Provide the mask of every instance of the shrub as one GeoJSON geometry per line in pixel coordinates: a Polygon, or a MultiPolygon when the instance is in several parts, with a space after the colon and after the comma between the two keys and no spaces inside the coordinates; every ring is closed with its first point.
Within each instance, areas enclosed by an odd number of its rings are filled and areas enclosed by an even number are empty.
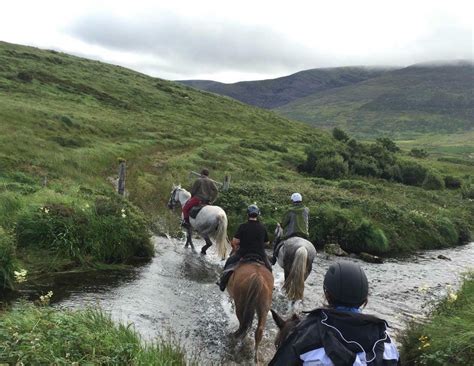
{"type": "Polygon", "coordinates": [[[377,161],[371,157],[363,157],[365,158],[354,159],[351,165],[351,169],[352,173],[361,176],[376,177],[380,176],[382,172],[377,165],[377,161]]]}
{"type": "Polygon", "coordinates": [[[435,219],[435,226],[438,232],[443,239],[445,246],[452,246],[457,244],[459,239],[457,230],[451,220],[445,217],[440,217],[435,219]]]}
{"type": "Polygon", "coordinates": [[[364,181],[358,180],[340,180],[337,185],[339,188],[348,189],[352,189],[371,190],[376,190],[379,188],[374,185],[364,181]]]}
{"type": "Polygon", "coordinates": [[[336,140],[344,142],[348,141],[350,137],[346,134],[346,132],[339,128],[335,127],[332,131],[332,135],[336,140]]]}
{"type": "Polygon", "coordinates": [[[98,198],[93,207],[79,207],[61,203],[49,204],[42,207],[29,207],[19,216],[16,228],[16,233],[18,244],[24,247],[35,246],[45,248],[80,262],[86,261],[88,257],[105,262],[122,262],[133,256],[148,257],[153,256],[153,247],[150,241],[147,221],[142,212],[125,200],[118,196],[98,198]]]}
{"type": "Polygon", "coordinates": [[[421,186],[426,177],[427,169],[417,163],[408,161],[401,161],[399,165],[401,170],[402,182],[407,185],[421,186]]]}
{"type": "Polygon", "coordinates": [[[429,155],[428,154],[425,149],[412,148],[409,153],[410,156],[417,158],[425,158],[429,155]]]}
{"type": "Polygon", "coordinates": [[[387,137],[383,137],[381,138],[377,138],[375,143],[381,146],[386,150],[390,152],[396,152],[400,151],[400,149],[396,144],[394,141],[387,137]]]}
{"type": "Polygon", "coordinates": [[[434,172],[431,171],[427,173],[423,182],[422,185],[423,188],[429,190],[441,190],[445,188],[445,184],[443,178],[438,174],[434,172]]]}
{"type": "Polygon", "coordinates": [[[461,188],[462,184],[462,180],[459,178],[451,176],[445,176],[444,179],[445,187],[449,189],[457,189],[461,188]]]}
{"type": "Polygon", "coordinates": [[[393,180],[397,182],[402,182],[402,175],[401,170],[398,164],[393,164],[395,165],[389,165],[384,167],[381,177],[388,180],[393,180]]]}
{"type": "Polygon", "coordinates": [[[388,251],[389,248],[388,241],[383,231],[368,220],[364,219],[353,235],[353,239],[349,245],[345,247],[343,246],[344,249],[353,252],[367,252],[373,254],[382,254],[388,251]]]}
{"type": "Polygon", "coordinates": [[[14,285],[14,270],[16,269],[15,260],[15,245],[13,236],[6,231],[0,226],[0,290],[3,288],[12,289],[14,285]]]}
{"type": "Polygon", "coordinates": [[[347,162],[344,162],[342,157],[339,154],[334,157],[325,157],[317,161],[315,166],[314,173],[315,176],[320,177],[327,179],[337,179],[345,176],[348,172],[348,166],[347,162]]]}
{"type": "Polygon", "coordinates": [[[66,125],[70,127],[73,125],[73,122],[70,117],[69,117],[65,115],[64,115],[60,117],[60,121],[64,123],[66,125]]]}

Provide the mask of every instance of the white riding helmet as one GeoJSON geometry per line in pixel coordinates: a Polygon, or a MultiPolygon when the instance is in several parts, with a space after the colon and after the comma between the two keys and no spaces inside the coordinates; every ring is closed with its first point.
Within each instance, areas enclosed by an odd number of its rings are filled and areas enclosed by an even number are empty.
{"type": "Polygon", "coordinates": [[[291,196],[291,201],[294,202],[301,202],[302,200],[302,195],[299,193],[293,193],[291,196]]]}

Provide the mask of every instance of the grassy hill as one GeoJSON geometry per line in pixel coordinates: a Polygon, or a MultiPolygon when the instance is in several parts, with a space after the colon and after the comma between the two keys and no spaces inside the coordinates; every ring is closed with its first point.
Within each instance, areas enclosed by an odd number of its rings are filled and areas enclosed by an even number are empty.
{"type": "Polygon", "coordinates": [[[414,136],[429,133],[456,133],[473,130],[474,126],[474,64],[461,62],[453,65],[416,65],[402,69],[391,71],[372,79],[356,84],[316,93],[289,103],[278,108],[278,112],[287,117],[307,122],[313,125],[323,127],[332,127],[337,126],[362,136],[389,134],[394,137],[414,136]]]}
{"type": "Polygon", "coordinates": [[[419,159],[408,156],[406,151],[393,153],[391,168],[398,168],[396,161],[423,166],[423,172],[435,172],[436,177],[452,176],[462,182],[463,189],[429,190],[374,176],[355,175],[349,171],[335,179],[325,179],[299,170],[313,148],[346,154],[356,142],[338,142],[329,134],[303,123],[288,120],[275,113],[175,83],[147,76],[124,68],[56,52],[0,42],[0,262],[0,284],[8,286],[13,268],[25,267],[30,271],[45,271],[97,262],[116,263],[137,255],[150,255],[146,218],[150,219],[153,228],[161,232],[178,233],[178,213],[172,213],[165,207],[173,182],[190,186],[189,172],[208,166],[214,179],[222,180],[226,173],[232,176],[231,190],[221,194],[218,203],[224,207],[230,219],[229,236],[245,216],[245,207],[256,201],[264,212],[262,219],[271,231],[284,212],[291,192],[300,191],[311,210],[311,240],[319,245],[329,242],[340,242],[353,249],[367,246],[368,250],[393,255],[418,249],[455,245],[469,238],[474,220],[473,190],[468,187],[474,175],[474,167],[431,158],[419,159]],[[119,158],[127,160],[128,201],[115,196],[108,178],[116,176],[119,158]],[[379,238],[384,248],[377,248],[379,238]]]}
{"type": "Polygon", "coordinates": [[[350,85],[381,75],[389,69],[383,68],[344,67],[334,68],[314,69],[302,71],[288,76],[273,79],[257,81],[248,81],[229,84],[205,80],[185,80],[179,82],[192,87],[222,95],[228,96],[245,103],[264,108],[270,109],[285,105],[289,103],[314,93],[350,85]]]}

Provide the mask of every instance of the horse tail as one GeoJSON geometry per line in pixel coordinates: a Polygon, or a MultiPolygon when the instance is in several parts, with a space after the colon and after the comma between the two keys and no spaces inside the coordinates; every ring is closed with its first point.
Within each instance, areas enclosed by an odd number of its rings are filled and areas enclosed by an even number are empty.
{"type": "Polygon", "coordinates": [[[308,252],[305,247],[301,247],[296,250],[295,257],[291,265],[290,272],[288,276],[285,280],[283,287],[285,290],[289,299],[293,301],[302,299],[304,291],[304,283],[307,270],[307,264],[308,252]]]}
{"type": "Polygon", "coordinates": [[[223,259],[226,257],[227,251],[227,244],[228,240],[227,235],[227,227],[228,223],[227,218],[224,212],[222,212],[218,217],[218,223],[215,234],[215,238],[217,247],[217,252],[219,256],[223,259]]]}
{"type": "Polygon", "coordinates": [[[245,294],[241,297],[243,300],[241,304],[240,311],[240,324],[239,328],[235,334],[236,337],[241,337],[245,335],[248,331],[252,324],[257,307],[258,299],[259,294],[263,291],[263,281],[257,273],[251,274],[251,276],[249,285],[245,294]]]}

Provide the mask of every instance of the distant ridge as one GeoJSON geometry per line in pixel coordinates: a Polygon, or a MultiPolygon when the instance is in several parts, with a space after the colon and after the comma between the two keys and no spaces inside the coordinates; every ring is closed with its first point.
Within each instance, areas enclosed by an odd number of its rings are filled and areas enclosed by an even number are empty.
{"type": "Polygon", "coordinates": [[[275,108],[314,93],[339,87],[351,85],[381,75],[390,69],[384,68],[350,67],[339,67],[337,68],[324,68],[301,71],[291,75],[273,79],[254,81],[246,81],[228,84],[207,80],[183,80],[177,82],[199,89],[231,97],[248,104],[269,109],[275,108]]]}

